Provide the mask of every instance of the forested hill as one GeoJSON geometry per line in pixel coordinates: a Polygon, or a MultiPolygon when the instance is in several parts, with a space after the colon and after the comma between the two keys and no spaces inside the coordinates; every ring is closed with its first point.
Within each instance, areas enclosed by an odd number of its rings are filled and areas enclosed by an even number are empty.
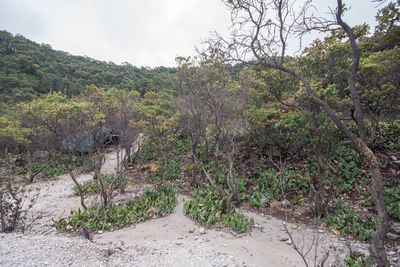
{"type": "Polygon", "coordinates": [[[61,91],[68,95],[73,95],[77,94],[88,85],[93,84],[100,87],[108,88],[113,87],[126,90],[136,90],[142,94],[151,89],[156,91],[169,86],[169,79],[164,79],[175,72],[175,68],[159,67],[153,69],[142,67],[139,68],[126,63],[119,65],[109,62],[99,61],[85,56],[75,56],[66,52],[53,50],[49,44],[38,44],[18,34],[14,35],[6,31],[0,31],[0,97],[2,103],[11,103],[30,100],[42,94],[57,91],[61,91]]]}

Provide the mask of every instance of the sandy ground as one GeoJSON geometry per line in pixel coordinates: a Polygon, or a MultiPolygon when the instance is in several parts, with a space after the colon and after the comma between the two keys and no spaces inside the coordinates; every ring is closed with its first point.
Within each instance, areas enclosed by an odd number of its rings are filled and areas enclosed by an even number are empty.
{"type": "MultiPolygon", "coordinates": [[[[173,213],[165,217],[151,220],[122,229],[101,233],[93,233],[93,242],[86,241],[81,235],[68,234],[56,231],[52,223],[52,218],[58,218],[68,215],[72,209],[76,209],[80,207],[79,197],[74,196],[71,188],[74,184],[67,174],[49,182],[38,182],[33,185],[41,188],[40,195],[31,213],[39,217],[32,225],[32,229],[27,235],[11,234],[0,234],[0,266],[36,266],[54,265],[61,266],[65,265],[82,266],[98,265],[111,266],[230,266],[304,266],[302,259],[293,247],[283,226],[283,222],[268,215],[261,214],[245,211],[246,215],[254,218],[256,227],[249,234],[239,235],[223,230],[205,229],[183,215],[183,201],[188,196],[178,195],[178,203],[173,213]],[[42,244],[43,252],[30,255],[32,262],[16,257],[11,248],[18,244],[18,255],[32,253],[32,243],[42,244]],[[75,252],[73,248],[62,245],[67,243],[82,244],[82,248],[75,252]],[[55,253],[45,254],[44,260],[41,255],[45,252],[46,248],[44,244],[51,244],[49,249],[56,249],[55,253]],[[72,257],[77,255],[89,259],[85,261],[72,257]],[[59,258],[64,252],[66,256],[72,253],[71,257],[59,258]],[[96,255],[101,255],[100,260],[96,262],[96,255]],[[112,249],[119,253],[107,253],[112,249]]],[[[329,257],[326,266],[341,266],[339,262],[346,254],[346,241],[322,230],[310,229],[298,225],[286,224],[293,235],[295,244],[304,252],[308,250],[309,245],[318,240],[318,250],[311,249],[308,258],[311,264],[313,255],[317,254],[320,259],[325,252],[329,252],[329,257]]],[[[116,153],[109,153],[101,172],[110,174],[115,171],[116,159],[116,153]]],[[[92,178],[92,174],[82,174],[77,179],[81,182],[92,178]]],[[[133,196],[141,188],[132,188],[127,191],[127,196],[133,196]]],[[[366,245],[352,242],[352,246],[366,251],[366,245]]],[[[87,203],[95,202],[97,199],[90,199],[87,203]]]]}

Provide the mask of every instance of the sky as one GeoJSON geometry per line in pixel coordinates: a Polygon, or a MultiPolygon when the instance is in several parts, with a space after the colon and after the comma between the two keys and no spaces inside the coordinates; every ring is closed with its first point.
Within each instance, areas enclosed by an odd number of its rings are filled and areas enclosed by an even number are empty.
{"type": "MultiPolygon", "coordinates": [[[[201,41],[209,37],[212,31],[218,31],[224,36],[228,36],[230,23],[230,15],[229,11],[220,0],[81,0],[0,0],[0,30],[5,30],[14,34],[20,34],[38,43],[50,44],[53,49],[65,51],[71,54],[85,56],[104,61],[111,61],[118,64],[126,62],[138,67],[175,66],[175,57],[180,56],[191,56],[195,54],[195,47],[201,47],[201,41]]],[[[351,26],[366,22],[374,26],[375,16],[377,11],[376,4],[369,0],[345,0],[346,5],[352,7],[345,17],[346,22],[351,26]]],[[[323,14],[328,11],[327,6],[335,7],[336,0],[314,0],[315,4],[323,14]]]]}

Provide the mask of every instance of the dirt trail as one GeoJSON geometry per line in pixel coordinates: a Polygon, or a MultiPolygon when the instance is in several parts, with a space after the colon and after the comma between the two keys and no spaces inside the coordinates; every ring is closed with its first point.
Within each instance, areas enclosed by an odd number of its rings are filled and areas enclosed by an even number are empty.
{"type": "MultiPolygon", "coordinates": [[[[234,256],[241,261],[258,266],[304,266],[303,261],[290,244],[281,240],[288,237],[284,230],[283,222],[269,216],[263,216],[250,212],[245,212],[249,217],[253,217],[258,227],[249,234],[245,235],[237,235],[221,230],[205,229],[192,221],[183,214],[183,206],[184,196],[178,195],[178,204],[174,211],[174,213],[168,216],[137,224],[132,227],[96,235],[94,239],[97,242],[110,243],[124,243],[131,246],[139,245],[150,246],[155,243],[196,244],[202,246],[234,256]]],[[[337,255],[345,245],[344,241],[340,241],[336,237],[328,235],[324,233],[319,233],[321,250],[330,250],[329,263],[333,261],[337,255]]],[[[315,234],[316,230],[298,228],[292,229],[292,225],[288,225],[293,233],[294,238],[299,246],[311,244],[315,234]]]]}
{"type": "MultiPolygon", "coordinates": [[[[114,254],[116,266],[124,264],[138,266],[154,265],[173,266],[185,266],[189,264],[195,266],[210,266],[214,265],[239,266],[304,266],[302,260],[293,248],[289,241],[281,241],[288,237],[284,230],[282,221],[274,218],[245,211],[246,215],[254,218],[257,227],[250,233],[246,235],[237,235],[221,230],[205,229],[183,215],[183,209],[184,195],[178,195],[177,206],[172,214],[165,217],[151,220],[122,229],[103,233],[93,233],[93,246],[106,248],[108,243],[120,247],[123,252],[114,254]]],[[[72,209],[78,209],[80,205],[79,198],[73,195],[71,188],[74,184],[68,175],[62,175],[53,181],[35,183],[34,187],[41,187],[40,197],[32,210],[34,214],[42,214],[40,218],[32,225],[34,233],[45,238],[52,238],[50,242],[54,242],[57,248],[57,237],[62,243],[65,238],[72,239],[82,242],[82,237],[73,236],[58,232],[52,225],[51,219],[68,215],[72,209]]],[[[330,252],[329,265],[335,266],[333,262],[339,254],[345,253],[345,242],[324,232],[319,234],[319,247],[323,250],[330,252]]],[[[297,245],[304,248],[303,244],[311,244],[317,230],[307,229],[287,224],[291,232],[297,245]]],[[[115,171],[116,159],[116,153],[109,153],[107,157],[102,172],[111,174],[115,171]]],[[[8,256],[0,255],[0,265],[11,266],[8,256]]],[[[81,182],[92,178],[92,174],[82,174],[77,178],[81,182]]],[[[129,190],[128,194],[134,194],[135,190],[129,190]]],[[[75,261],[77,266],[85,266],[75,261]]],[[[72,249],[63,253],[71,253],[72,249]]],[[[7,239],[3,235],[1,240],[7,239]]],[[[29,235],[20,239],[29,238],[29,235]]],[[[113,265],[109,261],[107,265],[113,265]]],[[[57,265],[62,265],[60,261],[57,265]]],[[[23,247],[19,250],[24,251],[23,247]]],[[[27,247],[27,251],[31,248],[27,247]]]]}

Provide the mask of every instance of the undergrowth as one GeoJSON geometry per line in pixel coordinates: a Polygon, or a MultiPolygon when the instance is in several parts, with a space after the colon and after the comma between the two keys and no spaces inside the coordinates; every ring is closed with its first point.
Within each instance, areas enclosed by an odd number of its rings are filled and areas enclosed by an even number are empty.
{"type": "Polygon", "coordinates": [[[341,207],[341,201],[339,201],[338,206],[339,208],[337,209],[324,220],[328,228],[337,230],[343,235],[351,235],[357,238],[362,241],[369,240],[373,235],[375,231],[377,226],[377,222],[376,218],[372,216],[368,217],[364,217],[358,214],[348,207],[341,207]]]}
{"type": "Polygon", "coordinates": [[[193,194],[194,198],[193,200],[184,201],[184,214],[188,216],[202,225],[208,227],[216,227],[222,225],[239,233],[249,231],[254,222],[253,218],[249,220],[241,211],[237,211],[233,208],[229,209],[227,213],[223,213],[223,200],[220,199],[217,191],[209,187],[196,189],[193,194]]]}
{"type": "Polygon", "coordinates": [[[80,228],[84,225],[89,229],[96,231],[101,230],[109,230],[115,228],[121,228],[127,225],[147,220],[147,219],[160,217],[171,213],[176,205],[176,192],[173,186],[164,184],[155,189],[145,188],[140,198],[131,199],[127,199],[125,203],[120,205],[114,204],[111,208],[107,209],[101,208],[98,206],[91,207],[87,211],[75,210],[71,211],[71,215],[65,218],[62,218],[58,220],[53,220],[55,227],[62,230],[76,230],[80,228]]]}
{"type": "MultiPolygon", "coordinates": [[[[96,179],[92,179],[84,182],[81,186],[82,191],[84,195],[89,195],[93,194],[101,192],[100,191],[100,187],[98,182],[96,179]]],[[[123,181],[117,176],[114,181],[113,188],[114,190],[123,187],[124,185],[123,181]]],[[[111,181],[111,177],[105,174],[102,174],[102,178],[107,188],[110,185],[111,181]]],[[[71,188],[74,193],[74,195],[79,196],[79,191],[76,185],[75,185],[71,188]]]]}

